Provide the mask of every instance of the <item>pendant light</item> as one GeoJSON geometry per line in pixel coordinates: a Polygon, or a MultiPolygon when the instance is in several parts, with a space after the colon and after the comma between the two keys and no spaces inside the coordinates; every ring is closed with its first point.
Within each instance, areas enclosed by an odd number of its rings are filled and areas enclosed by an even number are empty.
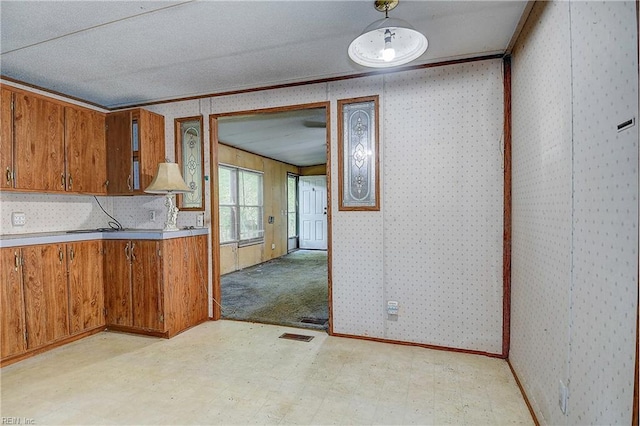
{"type": "Polygon", "coordinates": [[[411,27],[406,21],[400,19],[388,17],[388,12],[397,6],[399,0],[375,0],[374,7],[379,11],[385,13],[385,18],[375,21],[364,29],[360,36],[353,40],[348,49],[348,55],[354,62],[367,67],[381,68],[399,66],[415,60],[425,52],[428,46],[428,42],[425,36],[411,27]]]}

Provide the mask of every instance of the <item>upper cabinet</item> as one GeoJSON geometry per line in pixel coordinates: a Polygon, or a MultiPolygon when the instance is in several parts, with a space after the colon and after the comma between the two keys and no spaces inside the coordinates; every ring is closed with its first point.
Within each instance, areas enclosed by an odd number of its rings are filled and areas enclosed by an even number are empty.
{"type": "Polygon", "coordinates": [[[65,131],[66,153],[66,187],[68,191],[93,194],[106,194],[107,172],[105,125],[105,114],[90,110],[71,107],[65,107],[65,131]]]}
{"type": "Polygon", "coordinates": [[[12,110],[13,106],[13,92],[4,87],[0,87],[1,100],[0,105],[0,164],[2,175],[0,179],[0,188],[6,189],[13,187],[13,114],[12,110]]]}
{"type": "Polygon", "coordinates": [[[0,189],[7,190],[44,192],[54,193],[65,192],[95,194],[106,194],[106,157],[105,114],[45,97],[21,90],[15,90],[2,86],[0,157],[2,172],[0,189]]]}
{"type": "Polygon", "coordinates": [[[13,113],[14,141],[13,148],[14,155],[13,188],[20,190],[66,191],[66,180],[64,164],[64,106],[34,95],[23,93],[15,93],[13,113]]]}
{"type": "Polygon", "coordinates": [[[165,153],[164,116],[141,109],[132,109],[108,114],[106,119],[107,127],[106,135],[108,151],[107,163],[108,191],[109,195],[123,195],[144,194],[144,190],[151,182],[156,171],[158,163],[165,162],[165,153]]]}

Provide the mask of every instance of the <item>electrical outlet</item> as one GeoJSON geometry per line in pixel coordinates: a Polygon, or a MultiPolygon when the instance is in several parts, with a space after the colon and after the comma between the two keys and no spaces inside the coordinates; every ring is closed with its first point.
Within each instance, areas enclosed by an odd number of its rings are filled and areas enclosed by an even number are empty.
{"type": "Polygon", "coordinates": [[[155,222],[156,220],[156,212],[155,210],[151,210],[150,213],[150,220],[151,222],[155,222]]]}
{"type": "Polygon", "coordinates": [[[559,405],[562,413],[566,415],[567,413],[567,409],[568,395],[569,391],[567,386],[564,384],[562,380],[560,380],[559,383],[559,405]]]}
{"type": "Polygon", "coordinates": [[[200,228],[204,227],[204,214],[198,214],[196,217],[196,227],[200,227],[200,228]]]}
{"type": "Polygon", "coordinates": [[[11,221],[13,226],[24,226],[26,223],[26,214],[23,212],[12,212],[11,221]]]}
{"type": "Polygon", "coordinates": [[[272,242],[271,249],[274,250],[276,246],[274,242],[273,244],[272,242]]]}
{"type": "Polygon", "coordinates": [[[387,304],[387,314],[390,315],[398,315],[399,307],[399,305],[397,301],[388,301],[387,304]]]}

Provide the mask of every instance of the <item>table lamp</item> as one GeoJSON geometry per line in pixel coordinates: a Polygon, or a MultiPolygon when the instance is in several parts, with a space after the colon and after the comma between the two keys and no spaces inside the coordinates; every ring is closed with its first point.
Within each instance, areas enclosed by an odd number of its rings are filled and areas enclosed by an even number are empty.
{"type": "Polygon", "coordinates": [[[143,191],[152,194],[166,194],[167,217],[163,231],[178,231],[177,223],[178,208],[175,202],[175,194],[192,192],[185,182],[182,177],[177,163],[159,163],[156,173],[150,185],[143,191]]]}

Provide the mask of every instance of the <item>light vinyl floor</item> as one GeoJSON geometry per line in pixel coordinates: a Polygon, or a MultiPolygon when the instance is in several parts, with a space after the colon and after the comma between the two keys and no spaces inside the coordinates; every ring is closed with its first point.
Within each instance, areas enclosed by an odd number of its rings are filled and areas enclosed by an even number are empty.
{"type": "Polygon", "coordinates": [[[458,424],[463,425],[534,424],[506,361],[488,357],[328,336],[325,332],[225,320],[202,324],[169,340],[109,332],[104,332],[0,369],[1,415],[3,419],[16,418],[23,424],[164,424],[458,424]],[[313,335],[311,343],[277,338],[284,332],[313,335]]]}

